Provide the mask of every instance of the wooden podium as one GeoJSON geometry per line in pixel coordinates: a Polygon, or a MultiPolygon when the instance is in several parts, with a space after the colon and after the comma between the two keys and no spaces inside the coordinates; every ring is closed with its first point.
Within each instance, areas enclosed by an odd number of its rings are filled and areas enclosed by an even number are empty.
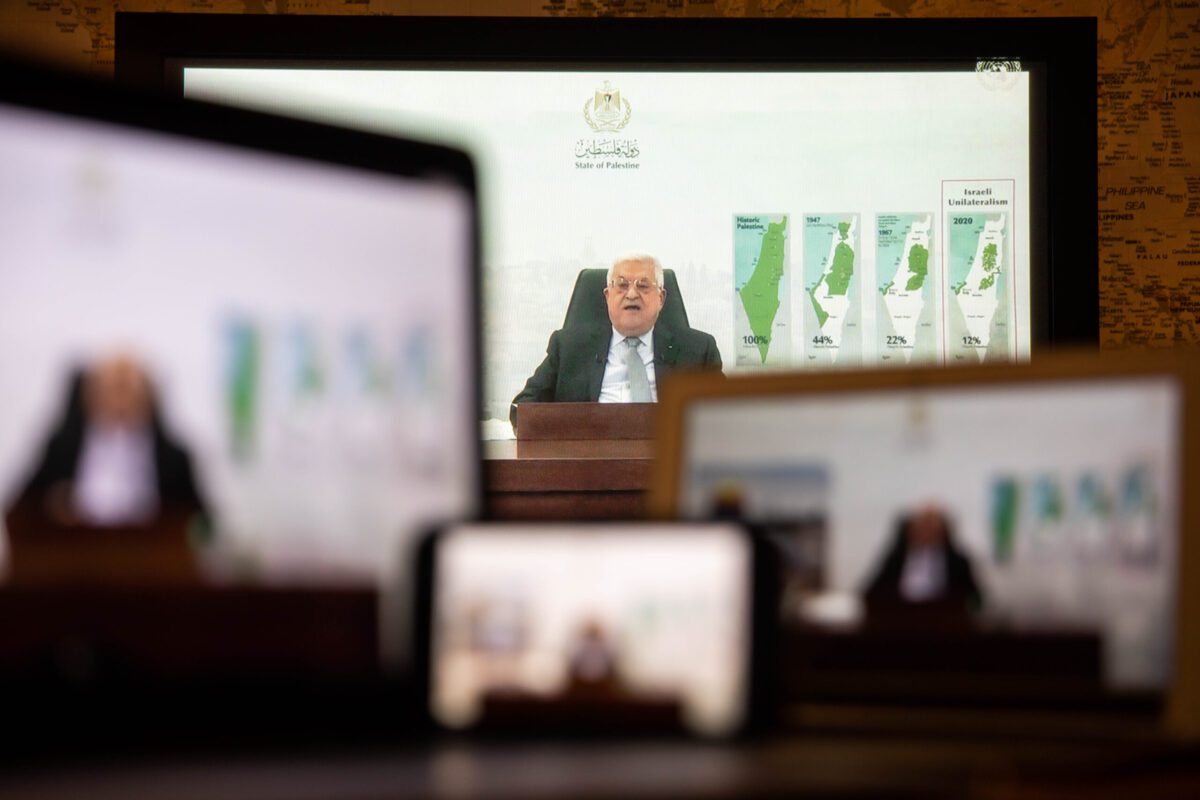
{"type": "Polygon", "coordinates": [[[484,442],[485,482],[488,515],[493,519],[524,520],[624,520],[644,518],[653,459],[655,404],[527,403],[517,406],[516,441],[484,442]]]}

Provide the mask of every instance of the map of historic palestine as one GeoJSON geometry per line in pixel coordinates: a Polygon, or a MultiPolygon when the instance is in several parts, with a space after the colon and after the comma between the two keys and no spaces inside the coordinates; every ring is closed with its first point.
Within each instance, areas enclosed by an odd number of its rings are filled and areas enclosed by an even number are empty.
{"type": "Polygon", "coordinates": [[[858,17],[998,17],[1091,16],[1097,18],[1099,159],[1100,333],[1102,348],[1200,344],[1200,34],[1200,0],[1057,0],[1053,3],[1024,0],[594,0],[501,0],[478,4],[463,0],[119,0],[17,0],[0,4],[0,44],[13,52],[100,74],[111,74],[114,60],[115,6],[127,11],[240,13],[372,14],[470,14],[474,7],[490,15],[708,17],[798,16],[835,18],[858,17]]]}
{"type": "Polygon", "coordinates": [[[787,215],[738,214],[734,216],[734,297],[736,365],[740,366],[789,365],[791,348],[790,297],[788,276],[789,236],[787,215]]]}
{"type": "MultiPolygon", "coordinates": [[[[837,362],[842,347],[853,343],[860,331],[855,307],[859,296],[857,270],[859,219],[858,214],[838,214],[827,213],[804,215],[804,279],[808,303],[815,316],[815,325],[806,326],[809,361],[837,362]]],[[[854,351],[861,353],[861,347],[855,347],[854,351]]]]}
{"type": "Polygon", "coordinates": [[[934,217],[933,213],[898,213],[876,215],[876,267],[879,284],[879,310],[877,314],[878,346],[881,361],[934,360],[937,354],[938,335],[935,326],[937,316],[933,300],[936,281],[930,270],[935,263],[932,257],[932,240],[934,217]]]}
{"type": "Polygon", "coordinates": [[[1011,358],[1009,335],[1011,312],[1009,297],[1011,274],[1011,254],[1007,213],[977,212],[950,214],[947,224],[949,292],[947,296],[947,355],[949,359],[976,362],[994,358],[1011,358]]]}

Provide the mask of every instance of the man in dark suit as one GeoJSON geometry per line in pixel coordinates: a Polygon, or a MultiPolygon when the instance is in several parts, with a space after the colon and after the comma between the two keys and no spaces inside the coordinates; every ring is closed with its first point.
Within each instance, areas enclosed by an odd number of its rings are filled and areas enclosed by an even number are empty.
{"type": "Polygon", "coordinates": [[[188,453],[165,429],[150,379],[140,365],[128,356],[118,354],[72,376],[65,415],[52,432],[37,465],[10,512],[10,518],[57,526],[120,527],[151,525],[167,514],[207,516],[188,453]]]}
{"type": "Polygon", "coordinates": [[[656,324],[665,299],[663,266],[653,256],[635,255],[618,259],[609,270],[607,285],[604,291],[610,324],[561,329],[551,334],[545,358],[513,401],[509,418],[515,423],[517,405],[526,402],[656,402],[657,387],[663,376],[676,369],[721,369],[721,358],[713,336],[698,330],[656,324]]]}
{"type": "Polygon", "coordinates": [[[983,593],[977,580],[968,554],[959,547],[950,521],[944,511],[935,504],[927,504],[900,519],[888,551],[865,588],[864,593],[869,617],[889,614],[898,608],[908,609],[907,620],[920,622],[921,618],[911,613],[924,607],[932,610],[945,621],[947,614],[972,614],[981,610],[984,603],[983,593]]]}

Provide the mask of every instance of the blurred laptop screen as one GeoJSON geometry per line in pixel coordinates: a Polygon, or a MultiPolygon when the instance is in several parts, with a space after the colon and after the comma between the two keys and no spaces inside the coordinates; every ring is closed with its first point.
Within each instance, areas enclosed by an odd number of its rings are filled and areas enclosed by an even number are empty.
{"type": "MultiPolygon", "coordinates": [[[[213,548],[241,573],[265,578],[332,577],[372,580],[395,556],[396,541],[437,519],[474,513],[477,503],[475,309],[472,240],[474,200],[466,186],[236,147],[0,102],[0,488],[6,511],[22,504],[58,523],[100,527],[144,522],[179,498],[204,511],[211,522],[213,548]],[[103,416],[148,421],[145,432],[129,434],[130,425],[98,426],[103,416]],[[121,476],[149,476],[141,487],[120,485],[121,476]]],[[[272,128],[285,141],[293,130],[283,121],[272,128]]]]}
{"type": "Polygon", "coordinates": [[[977,386],[880,387],[863,391],[812,391],[781,397],[700,398],[687,406],[678,492],[680,512],[691,518],[733,513],[757,521],[793,521],[800,570],[808,547],[810,572],[822,573],[811,596],[793,609],[854,630],[875,600],[891,598],[918,604],[944,591],[961,591],[982,630],[1090,632],[1100,636],[1104,684],[1115,689],[1162,689],[1170,675],[1178,516],[1182,388],[1171,376],[1106,377],[1099,379],[977,386]],[[937,546],[951,555],[921,560],[937,546]]]}

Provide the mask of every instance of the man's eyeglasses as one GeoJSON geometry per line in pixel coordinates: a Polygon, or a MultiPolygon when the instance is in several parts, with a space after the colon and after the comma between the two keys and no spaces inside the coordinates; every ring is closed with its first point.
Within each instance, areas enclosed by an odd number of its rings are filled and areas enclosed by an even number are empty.
{"type": "Polygon", "coordinates": [[[622,294],[627,294],[631,286],[640,294],[645,295],[659,288],[657,284],[651,281],[644,279],[640,279],[635,282],[631,282],[623,277],[610,282],[609,286],[622,294]]]}

